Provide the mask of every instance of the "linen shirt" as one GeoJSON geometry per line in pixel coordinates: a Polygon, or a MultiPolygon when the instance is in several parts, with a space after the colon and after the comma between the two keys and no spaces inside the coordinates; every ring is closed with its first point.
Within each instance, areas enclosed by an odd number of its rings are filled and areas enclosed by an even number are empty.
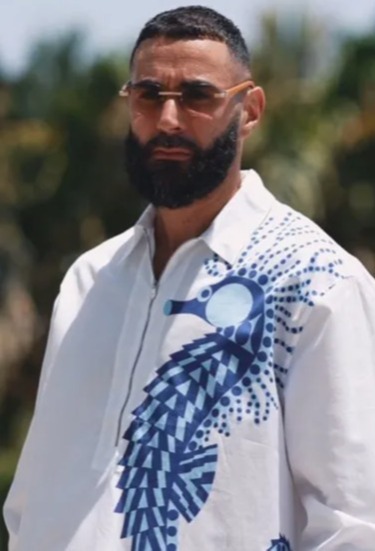
{"type": "Polygon", "coordinates": [[[5,518],[10,534],[10,551],[307,551],[375,551],[375,284],[358,260],[346,253],[315,224],[277,200],[267,191],[253,170],[243,174],[242,186],[201,236],[187,242],[173,255],[158,282],[153,279],[153,211],[150,207],[133,228],[81,256],[67,273],[55,305],[34,416],[5,508],[5,518]]]}

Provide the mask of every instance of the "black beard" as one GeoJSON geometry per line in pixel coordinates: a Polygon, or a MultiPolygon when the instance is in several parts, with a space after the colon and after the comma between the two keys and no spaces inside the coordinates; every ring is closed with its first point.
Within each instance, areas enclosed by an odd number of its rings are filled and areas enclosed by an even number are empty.
{"type": "Polygon", "coordinates": [[[143,146],[130,129],[125,141],[125,156],[127,169],[131,183],[146,200],[155,206],[176,209],[189,205],[196,201],[205,197],[222,184],[236,156],[238,137],[238,118],[236,117],[221,135],[216,139],[211,147],[203,149],[196,145],[192,140],[179,136],[168,135],[163,133],[154,138],[143,146]],[[182,147],[191,151],[192,157],[187,161],[183,162],[171,160],[152,161],[151,156],[155,147],[172,148],[182,147]]]}

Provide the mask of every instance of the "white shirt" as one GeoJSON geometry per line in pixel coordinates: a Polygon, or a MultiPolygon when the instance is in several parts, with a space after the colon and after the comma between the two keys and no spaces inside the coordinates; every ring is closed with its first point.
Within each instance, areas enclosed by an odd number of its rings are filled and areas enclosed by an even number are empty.
{"type": "Polygon", "coordinates": [[[171,259],[156,285],[152,269],[153,240],[151,208],[133,228],[81,256],[65,276],[54,311],[34,417],[5,508],[11,551],[329,551],[375,551],[375,283],[359,262],[338,246],[311,221],[282,204],[267,191],[254,171],[249,171],[239,190],[203,235],[184,244],[171,259]]]}

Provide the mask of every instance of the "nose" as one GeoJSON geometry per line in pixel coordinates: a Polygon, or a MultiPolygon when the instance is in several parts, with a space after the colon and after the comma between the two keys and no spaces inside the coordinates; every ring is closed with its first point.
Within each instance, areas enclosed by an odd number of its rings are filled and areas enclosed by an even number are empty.
{"type": "Polygon", "coordinates": [[[160,109],[158,122],[157,126],[159,131],[169,134],[175,134],[181,132],[184,128],[183,114],[183,110],[178,102],[177,98],[167,98],[162,102],[160,109]]]}

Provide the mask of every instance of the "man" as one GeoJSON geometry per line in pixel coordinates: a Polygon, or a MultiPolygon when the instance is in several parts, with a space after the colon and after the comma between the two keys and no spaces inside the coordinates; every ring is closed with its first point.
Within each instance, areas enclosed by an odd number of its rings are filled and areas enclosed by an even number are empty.
{"type": "Polygon", "coordinates": [[[131,78],[121,91],[128,103],[131,125],[126,148],[129,176],[136,187],[152,203],[135,227],[80,257],[65,277],[54,311],[35,413],[5,510],[12,551],[272,551],[373,551],[375,547],[375,284],[363,267],[311,222],[279,202],[265,189],[257,173],[239,171],[243,143],[259,122],[265,105],[264,92],[251,81],[247,48],[236,26],[212,9],[195,6],[164,12],[146,24],[136,43],[131,60],[131,78]]]}

